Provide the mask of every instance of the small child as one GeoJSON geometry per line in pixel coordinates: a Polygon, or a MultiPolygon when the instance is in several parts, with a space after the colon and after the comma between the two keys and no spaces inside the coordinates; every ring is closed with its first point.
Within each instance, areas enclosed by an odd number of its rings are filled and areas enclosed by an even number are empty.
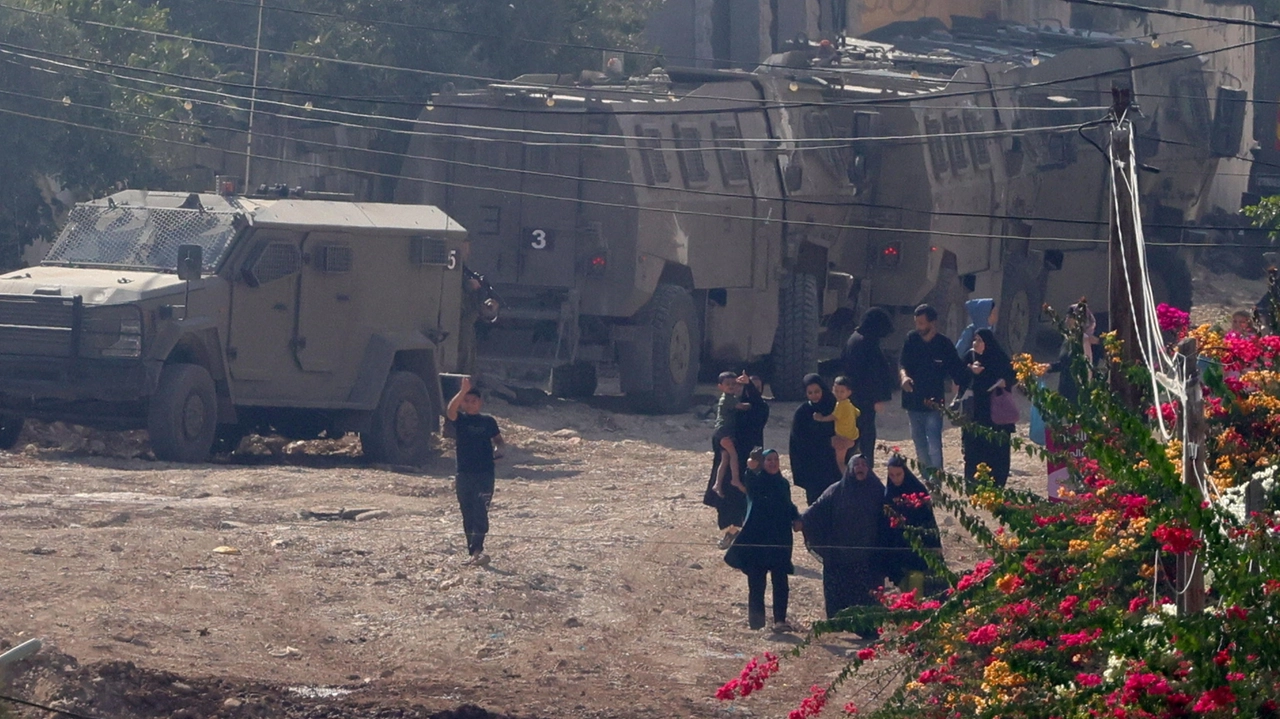
{"type": "Polygon", "coordinates": [[[1232,314],[1232,321],[1231,330],[1242,337],[1250,337],[1257,334],[1253,324],[1253,316],[1251,312],[1243,310],[1238,310],[1232,314]]]}
{"type": "Polygon", "coordinates": [[[716,407],[716,416],[713,441],[720,449],[722,456],[713,485],[713,491],[722,497],[724,493],[724,477],[728,470],[731,484],[745,494],[745,487],[741,482],[737,451],[734,440],[737,427],[737,412],[750,409],[750,405],[740,402],[739,398],[743,385],[750,381],[745,375],[740,377],[732,372],[722,372],[718,377],[718,387],[723,393],[716,407]]]}
{"type": "Polygon", "coordinates": [[[856,422],[861,412],[849,401],[853,390],[851,380],[844,376],[838,376],[833,385],[833,392],[837,400],[835,408],[830,416],[815,412],[813,417],[816,422],[835,422],[835,435],[831,440],[838,466],[844,467],[848,450],[854,447],[860,435],[856,422]]]}

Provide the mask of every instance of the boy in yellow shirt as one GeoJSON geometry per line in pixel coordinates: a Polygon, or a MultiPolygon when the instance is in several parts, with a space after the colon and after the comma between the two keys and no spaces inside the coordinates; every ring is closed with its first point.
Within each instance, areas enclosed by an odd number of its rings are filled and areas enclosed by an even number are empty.
{"type": "Polygon", "coordinates": [[[813,414],[815,422],[835,422],[835,436],[831,439],[837,463],[841,468],[845,468],[846,454],[855,445],[860,435],[856,423],[861,412],[849,401],[853,390],[851,380],[843,375],[834,379],[833,392],[837,400],[834,411],[829,415],[813,414]]]}

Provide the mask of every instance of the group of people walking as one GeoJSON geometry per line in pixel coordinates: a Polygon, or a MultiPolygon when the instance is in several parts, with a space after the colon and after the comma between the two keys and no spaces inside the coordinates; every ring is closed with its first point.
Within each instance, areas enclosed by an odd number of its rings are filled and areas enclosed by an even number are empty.
{"type": "MultiPolygon", "coordinates": [[[[774,589],[773,617],[775,629],[786,632],[794,532],[802,533],[807,547],[822,560],[824,604],[828,618],[850,606],[873,604],[875,591],[888,579],[904,589],[924,590],[929,571],[924,553],[940,551],[941,544],[928,487],[936,487],[943,462],[942,432],[948,379],[957,387],[951,408],[965,416],[962,433],[966,481],[974,482],[984,470],[996,485],[1005,486],[1010,472],[1010,437],[1018,418],[1011,392],[1016,382],[1012,361],[990,328],[996,319],[992,300],[974,300],[967,305],[972,323],[957,343],[939,332],[937,311],[925,304],[914,310],[915,331],[908,334],[895,369],[879,343],[894,330],[890,315],[880,307],[869,310],[847,342],[842,357],[842,373],[833,386],[817,373],[803,378],[806,401],[793,412],[788,450],[795,484],[804,490],[808,509],[802,513],[794,506],[777,451],[764,448],[763,430],[770,412],[756,379],[727,373],[721,376],[712,472],[705,501],[717,508],[726,563],[748,575],[748,625],[756,629],[765,626],[765,588],[770,579],[774,589]],[[903,456],[895,454],[885,463],[886,482],[875,472],[876,420],[895,390],[900,389],[924,482],[912,472],[903,456]]],[[[873,626],[858,633],[874,634],[873,626]]]]}

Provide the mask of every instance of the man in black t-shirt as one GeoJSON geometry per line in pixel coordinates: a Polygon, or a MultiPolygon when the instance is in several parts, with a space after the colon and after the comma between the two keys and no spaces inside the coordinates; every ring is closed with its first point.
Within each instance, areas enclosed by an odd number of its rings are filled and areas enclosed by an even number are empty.
{"type": "Polygon", "coordinates": [[[495,446],[502,446],[503,440],[495,418],[481,414],[482,398],[478,390],[472,388],[470,377],[463,377],[458,394],[453,397],[446,410],[447,417],[455,425],[457,463],[456,492],[462,515],[469,557],[463,564],[473,566],[485,566],[491,559],[483,552],[485,537],[489,530],[488,509],[495,487],[495,446]]]}
{"type": "Polygon", "coordinates": [[[966,369],[951,339],[938,332],[936,326],[938,315],[934,308],[923,303],[913,312],[916,330],[908,334],[901,353],[899,376],[902,393],[902,405],[908,414],[918,461],[922,467],[941,470],[943,466],[942,445],[942,415],[940,409],[945,399],[945,382],[948,378],[958,383],[966,369]]]}

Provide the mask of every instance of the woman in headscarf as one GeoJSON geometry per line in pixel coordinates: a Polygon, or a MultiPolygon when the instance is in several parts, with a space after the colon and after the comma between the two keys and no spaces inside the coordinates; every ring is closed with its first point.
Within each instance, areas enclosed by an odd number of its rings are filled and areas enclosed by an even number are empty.
{"type": "Polygon", "coordinates": [[[765,597],[766,577],[772,574],[773,592],[773,632],[793,631],[787,620],[789,591],[788,576],[795,572],[792,560],[792,533],[798,524],[799,513],[791,499],[789,481],[782,475],[779,453],[769,448],[757,455],[758,450],[753,452],[748,464],[752,468],[742,476],[747,489],[748,507],[745,524],[725,556],[726,563],[746,574],[748,586],[748,626],[755,630],[765,627],[765,597]]]}
{"type": "Polygon", "coordinates": [[[876,415],[880,406],[892,399],[892,394],[898,383],[895,367],[885,355],[879,342],[893,333],[893,324],[889,314],[883,308],[873,307],[865,313],[857,330],[849,337],[841,356],[843,374],[854,382],[851,400],[860,413],[857,419],[859,433],[858,446],[862,454],[874,463],[874,453],[877,436],[876,427],[876,415]]]}
{"type": "MultiPolygon", "coordinates": [[[[742,388],[738,403],[750,405],[748,409],[737,412],[734,434],[734,444],[738,457],[738,466],[745,468],[748,455],[753,448],[764,446],[764,430],[768,420],[770,409],[762,394],[763,382],[759,376],[748,377],[744,374],[737,380],[742,388]]],[[[722,533],[718,548],[724,549],[728,547],[740,529],[747,513],[747,496],[727,481],[722,486],[723,494],[718,494],[714,489],[717,474],[724,457],[718,442],[713,441],[714,459],[702,503],[717,509],[717,524],[722,533]]]]}
{"type": "Polygon", "coordinates": [[[811,504],[830,486],[841,478],[841,470],[831,450],[831,442],[835,432],[834,423],[815,421],[814,414],[829,415],[835,410],[836,400],[825,380],[819,374],[809,374],[804,377],[805,392],[808,401],[798,407],[793,417],[789,445],[789,455],[795,484],[805,490],[807,503],[811,504]]]}
{"type": "MultiPolygon", "coordinates": [[[[848,607],[873,605],[877,602],[873,593],[882,585],[884,577],[879,560],[888,523],[885,513],[885,488],[864,457],[856,455],[849,460],[844,477],[824,492],[801,517],[802,527],[807,543],[823,559],[823,591],[827,618],[831,618],[848,607]]],[[[873,625],[854,629],[863,638],[876,638],[878,631],[873,625]]]]}
{"type": "Polygon", "coordinates": [[[1016,383],[1016,376],[1010,358],[1000,345],[991,329],[980,329],[975,333],[972,349],[965,355],[964,362],[969,371],[962,376],[961,389],[966,397],[971,394],[973,404],[971,422],[988,431],[982,434],[969,425],[962,430],[962,441],[965,463],[964,476],[967,482],[974,482],[979,463],[989,466],[995,486],[1004,487],[1009,477],[1011,452],[1009,438],[1015,429],[1013,424],[996,424],[992,418],[992,400],[997,392],[1011,392],[1016,383]],[[988,436],[994,431],[995,437],[988,436]]]}
{"type": "Polygon", "coordinates": [[[923,593],[925,576],[929,573],[928,563],[912,547],[907,532],[918,538],[922,547],[927,550],[941,550],[941,540],[928,489],[907,466],[904,457],[895,454],[887,463],[886,472],[887,478],[885,499],[890,519],[885,543],[886,549],[883,566],[889,578],[905,591],[915,589],[923,593]]]}

